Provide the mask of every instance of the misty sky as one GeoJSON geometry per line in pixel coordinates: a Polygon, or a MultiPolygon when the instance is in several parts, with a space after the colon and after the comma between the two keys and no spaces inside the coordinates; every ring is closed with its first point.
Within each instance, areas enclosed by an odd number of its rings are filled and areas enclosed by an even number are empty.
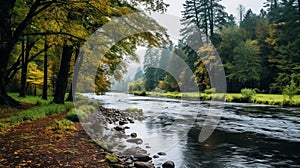
{"type": "MultiPolygon", "coordinates": [[[[228,14],[232,14],[236,17],[238,17],[238,11],[237,9],[239,4],[241,4],[246,7],[246,11],[251,8],[251,9],[253,12],[258,14],[261,9],[263,8],[263,3],[267,0],[222,0],[221,3],[223,5],[226,7],[226,12],[230,13],[228,14]]],[[[167,13],[178,16],[182,15],[181,14],[182,9],[183,11],[183,6],[182,6],[185,1],[183,0],[165,0],[166,3],[170,4],[167,13]]]]}

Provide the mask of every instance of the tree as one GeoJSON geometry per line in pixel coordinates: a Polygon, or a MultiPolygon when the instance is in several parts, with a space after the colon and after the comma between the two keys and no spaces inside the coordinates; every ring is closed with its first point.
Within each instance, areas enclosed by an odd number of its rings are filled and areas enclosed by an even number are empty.
{"type": "Polygon", "coordinates": [[[245,11],[245,7],[241,4],[240,4],[237,9],[239,13],[239,22],[241,23],[243,20],[244,15],[245,11]]]}
{"type": "Polygon", "coordinates": [[[141,67],[138,67],[138,68],[134,76],[134,80],[139,80],[137,79],[143,78],[144,75],[142,70],[141,67]]]}
{"type": "Polygon", "coordinates": [[[259,87],[260,83],[261,75],[261,65],[260,50],[258,46],[256,41],[247,40],[246,42],[241,42],[234,50],[234,55],[232,67],[230,69],[231,73],[228,77],[240,83],[238,87],[237,85],[236,91],[238,91],[242,88],[252,88],[259,87]]]}
{"type": "MultiPolygon", "coordinates": [[[[300,63],[300,48],[299,50],[300,42],[300,32],[299,13],[297,4],[297,1],[293,0],[285,0],[278,4],[276,9],[277,13],[273,13],[269,17],[272,22],[270,36],[267,40],[268,44],[274,48],[276,54],[272,60],[277,68],[278,72],[276,76],[275,81],[271,86],[271,89],[275,92],[282,92],[285,86],[289,84],[291,80],[291,76],[295,74],[299,74],[300,72],[299,61],[300,63]]],[[[296,79],[295,77],[294,82],[298,85],[300,81],[297,77],[296,79]]]]}
{"type": "Polygon", "coordinates": [[[146,91],[150,91],[154,89],[157,85],[159,80],[157,76],[156,75],[157,68],[159,65],[160,53],[158,49],[154,48],[148,48],[146,51],[144,58],[144,79],[145,87],[146,91]]]}

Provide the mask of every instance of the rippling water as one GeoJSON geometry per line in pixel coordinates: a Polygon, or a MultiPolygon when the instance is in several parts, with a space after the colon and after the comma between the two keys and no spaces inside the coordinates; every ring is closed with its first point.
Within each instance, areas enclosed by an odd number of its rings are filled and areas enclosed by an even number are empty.
{"type": "Polygon", "coordinates": [[[159,166],[164,162],[168,160],[173,160],[178,168],[219,167],[300,167],[300,108],[284,108],[273,106],[233,103],[226,103],[223,110],[222,104],[217,102],[203,102],[172,99],[164,98],[142,97],[119,93],[108,93],[102,96],[97,96],[93,94],[86,94],[91,98],[100,101],[104,106],[109,108],[124,109],[133,107],[142,108],[147,118],[145,121],[129,125],[130,129],[126,133],[137,132],[138,136],[144,139],[144,143],[141,147],[149,144],[151,148],[147,149],[152,155],[158,152],[166,152],[167,155],[154,160],[155,166],[159,166]],[[203,143],[198,143],[198,137],[207,114],[211,109],[222,110],[222,117],[216,129],[210,137],[203,143]]]}

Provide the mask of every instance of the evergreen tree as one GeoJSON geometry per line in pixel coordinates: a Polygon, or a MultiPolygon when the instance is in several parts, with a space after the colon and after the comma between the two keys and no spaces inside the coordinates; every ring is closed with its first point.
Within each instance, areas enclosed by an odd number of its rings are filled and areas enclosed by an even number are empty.
{"type": "Polygon", "coordinates": [[[145,87],[146,91],[150,91],[154,89],[157,85],[159,80],[157,76],[156,75],[157,68],[159,64],[160,54],[159,50],[155,48],[148,48],[146,51],[144,58],[144,79],[145,87]]]}

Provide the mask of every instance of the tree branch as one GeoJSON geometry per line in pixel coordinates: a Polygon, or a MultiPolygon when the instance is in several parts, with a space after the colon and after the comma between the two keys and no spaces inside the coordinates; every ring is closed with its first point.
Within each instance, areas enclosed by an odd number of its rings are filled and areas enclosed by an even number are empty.
{"type": "Polygon", "coordinates": [[[86,39],[79,37],[76,36],[66,32],[39,32],[35,33],[25,33],[20,36],[27,36],[42,35],[66,35],[77,39],[82,41],[86,41],[86,39]]]}

